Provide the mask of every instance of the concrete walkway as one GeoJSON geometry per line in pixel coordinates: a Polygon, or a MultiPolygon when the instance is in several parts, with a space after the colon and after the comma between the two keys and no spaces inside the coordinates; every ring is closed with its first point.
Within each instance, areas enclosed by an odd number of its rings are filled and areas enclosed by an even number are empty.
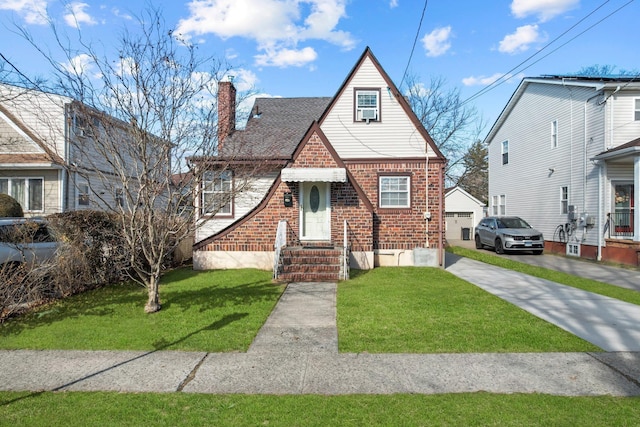
{"type": "MultiPolygon", "coordinates": [[[[288,287],[247,353],[213,353],[164,351],[142,352],[80,351],[0,351],[0,390],[55,391],[183,392],[196,393],[324,394],[329,395],[358,394],[419,393],[424,394],[474,392],[483,391],[495,393],[539,393],[571,396],[592,395],[640,396],[640,352],[469,354],[364,354],[338,353],[336,322],[336,285],[324,283],[292,283],[288,287]]],[[[522,287],[506,272],[490,266],[470,264],[458,259],[448,269],[455,274],[467,275],[475,281],[502,282],[518,287],[517,295],[521,295],[522,287]]],[[[539,307],[544,299],[541,293],[548,284],[535,285],[536,298],[515,298],[516,301],[538,300],[539,307]]],[[[526,276],[518,279],[530,282],[526,276]]],[[[592,321],[590,317],[579,322],[592,321]]]]}

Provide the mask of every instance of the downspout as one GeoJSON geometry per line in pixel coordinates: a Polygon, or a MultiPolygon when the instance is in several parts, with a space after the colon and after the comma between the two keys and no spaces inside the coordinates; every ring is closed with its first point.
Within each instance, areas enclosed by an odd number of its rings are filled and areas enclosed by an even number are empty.
{"type": "MultiPolygon", "coordinates": [[[[583,111],[584,116],[583,143],[584,161],[583,168],[583,211],[587,213],[586,202],[587,172],[587,152],[588,136],[587,138],[588,120],[587,107],[589,102],[593,99],[598,97],[602,94],[598,93],[586,99],[584,104],[583,111]]],[[[597,165],[599,169],[598,178],[597,216],[598,220],[597,256],[597,260],[601,261],[602,235],[601,204],[602,168],[599,162],[597,165]]],[[[583,227],[583,234],[582,241],[586,241],[586,222],[583,227]]]]}
{"type": "Polygon", "coordinates": [[[598,177],[598,198],[597,209],[598,227],[597,250],[597,261],[602,261],[602,256],[603,238],[604,230],[602,222],[602,204],[603,196],[602,198],[604,172],[604,168],[600,160],[596,163],[599,170],[598,177]]]}
{"type": "Polygon", "coordinates": [[[429,156],[429,147],[427,142],[426,146],[425,161],[425,173],[426,177],[425,182],[425,211],[424,215],[425,225],[425,249],[429,249],[429,225],[431,218],[429,210],[429,156]]]}
{"type": "Polygon", "coordinates": [[[438,190],[439,198],[439,219],[438,242],[439,264],[443,269],[445,267],[444,258],[444,243],[443,241],[444,227],[444,175],[445,167],[443,162],[440,170],[439,179],[439,192],[438,190]]]}

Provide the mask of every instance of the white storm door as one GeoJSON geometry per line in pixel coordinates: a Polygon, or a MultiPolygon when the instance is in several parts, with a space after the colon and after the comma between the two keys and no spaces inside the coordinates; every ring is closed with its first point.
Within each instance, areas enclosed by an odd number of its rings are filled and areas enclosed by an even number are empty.
{"type": "Polygon", "coordinates": [[[331,236],[330,231],[330,184],[323,182],[304,182],[300,184],[301,197],[302,201],[301,206],[301,238],[307,240],[330,240],[331,236]]]}

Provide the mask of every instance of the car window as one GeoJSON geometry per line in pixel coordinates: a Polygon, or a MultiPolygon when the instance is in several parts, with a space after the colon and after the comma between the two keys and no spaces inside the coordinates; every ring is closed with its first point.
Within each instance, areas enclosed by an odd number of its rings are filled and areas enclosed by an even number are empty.
{"type": "Polygon", "coordinates": [[[520,218],[505,218],[502,220],[504,225],[504,226],[500,228],[530,228],[529,224],[525,221],[520,218]]]}

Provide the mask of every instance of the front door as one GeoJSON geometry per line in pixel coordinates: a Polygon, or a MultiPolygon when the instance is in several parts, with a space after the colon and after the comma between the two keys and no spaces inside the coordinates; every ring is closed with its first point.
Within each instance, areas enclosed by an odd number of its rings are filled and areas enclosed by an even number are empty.
{"type": "Polygon", "coordinates": [[[303,182],[300,189],[302,202],[301,205],[301,238],[305,240],[330,240],[330,184],[322,182],[303,182]]]}

